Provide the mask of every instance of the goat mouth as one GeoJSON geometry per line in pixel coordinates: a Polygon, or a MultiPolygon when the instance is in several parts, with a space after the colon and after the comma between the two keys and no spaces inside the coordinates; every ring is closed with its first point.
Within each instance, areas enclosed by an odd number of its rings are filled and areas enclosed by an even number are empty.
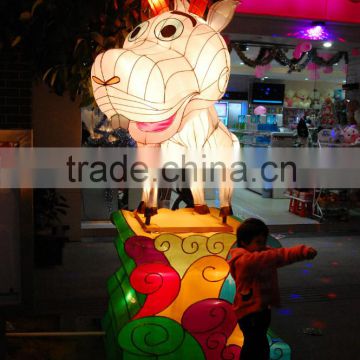
{"type": "Polygon", "coordinates": [[[168,129],[173,122],[176,116],[176,113],[175,113],[167,119],[162,121],[154,122],[136,122],[136,125],[138,129],[144,132],[160,132],[165,130],[168,129]]]}

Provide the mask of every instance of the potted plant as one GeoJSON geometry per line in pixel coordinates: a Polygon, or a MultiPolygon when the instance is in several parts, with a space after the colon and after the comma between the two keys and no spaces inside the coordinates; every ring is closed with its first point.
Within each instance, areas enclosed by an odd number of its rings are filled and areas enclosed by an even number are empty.
{"type": "Polygon", "coordinates": [[[70,227],[63,225],[61,218],[62,215],[66,215],[68,206],[65,198],[54,189],[36,189],[34,193],[35,245],[35,265],[39,267],[49,267],[62,264],[62,255],[64,244],[68,239],[65,234],[70,227]]]}

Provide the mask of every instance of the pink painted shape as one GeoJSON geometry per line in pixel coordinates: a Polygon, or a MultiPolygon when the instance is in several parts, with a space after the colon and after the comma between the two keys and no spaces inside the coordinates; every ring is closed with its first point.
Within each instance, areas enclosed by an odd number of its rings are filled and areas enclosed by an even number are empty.
{"type": "Polygon", "coordinates": [[[160,132],[166,130],[173,122],[176,116],[176,113],[172,115],[172,116],[165,120],[156,122],[136,122],[136,126],[137,126],[139,130],[146,132],[160,132]]]}
{"type": "Polygon", "coordinates": [[[226,346],[227,340],[237,325],[237,319],[230,303],[226,301],[218,299],[207,299],[196,303],[189,307],[184,313],[181,321],[182,325],[200,344],[207,360],[230,359],[239,359],[240,351],[241,347],[234,345],[226,346]]]}
{"type": "Polygon", "coordinates": [[[154,240],[148,237],[142,236],[131,236],[125,243],[125,250],[128,255],[133,259],[138,266],[147,263],[160,263],[166,265],[170,265],[168,261],[163,253],[158,251],[154,246],[154,240]]]}

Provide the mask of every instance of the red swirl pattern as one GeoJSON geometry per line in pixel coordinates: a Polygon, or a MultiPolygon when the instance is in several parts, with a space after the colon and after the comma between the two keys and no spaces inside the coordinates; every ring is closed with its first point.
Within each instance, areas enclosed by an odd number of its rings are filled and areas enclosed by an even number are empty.
{"type": "Polygon", "coordinates": [[[154,315],[167,308],[178,295],[180,288],[180,275],[171,267],[163,264],[155,263],[150,263],[141,265],[134,269],[130,277],[130,282],[133,288],[140,293],[147,294],[147,297],[143,306],[135,316],[133,319],[136,319],[154,315]]]}
{"type": "Polygon", "coordinates": [[[156,249],[154,246],[154,239],[144,236],[131,236],[125,243],[125,250],[128,255],[134,260],[137,266],[147,263],[159,263],[167,265],[170,265],[164,254],[156,249]]]}
{"type": "Polygon", "coordinates": [[[241,347],[236,345],[229,345],[224,348],[222,352],[221,359],[226,360],[236,360],[240,359],[241,347]]]}
{"type": "Polygon", "coordinates": [[[207,360],[232,359],[239,359],[241,347],[234,345],[226,346],[227,340],[237,325],[237,320],[230,303],[226,301],[217,299],[207,299],[196,303],[189,307],[185,312],[182,318],[182,325],[201,345],[207,360]]]}

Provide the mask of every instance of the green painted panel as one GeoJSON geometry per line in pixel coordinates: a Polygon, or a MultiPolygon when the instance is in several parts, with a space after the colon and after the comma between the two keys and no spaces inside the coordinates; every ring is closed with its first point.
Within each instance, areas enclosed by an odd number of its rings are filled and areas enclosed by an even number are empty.
{"type": "Polygon", "coordinates": [[[121,331],[118,338],[119,345],[123,349],[124,353],[123,359],[129,360],[140,359],[162,359],[166,360],[179,359],[189,359],[198,360],[205,359],[203,352],[199,343],[174,320],[164,317],[147,317],[135,320],[126,325],[121,331]]]}

